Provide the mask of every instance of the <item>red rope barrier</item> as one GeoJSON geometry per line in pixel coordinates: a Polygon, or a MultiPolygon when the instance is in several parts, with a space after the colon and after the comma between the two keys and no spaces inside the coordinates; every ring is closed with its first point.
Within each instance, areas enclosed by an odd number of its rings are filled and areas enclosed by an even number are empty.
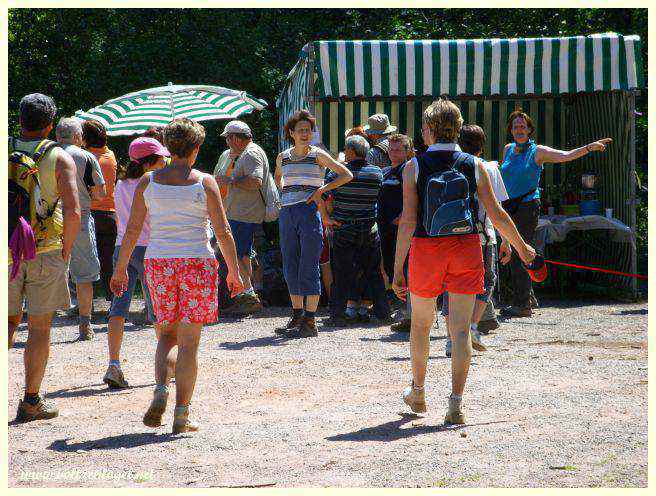
{"type": "Polygon", "coordinates": [[[561,262],[550,260],[545,259],[546,263],[563,266],[588,270],[601,272],[624,276],[633,277],[646,280],[649,278],[643,275],[637,274],[626,273],[618,271],[596,267],[585,266],[561,262]]]}

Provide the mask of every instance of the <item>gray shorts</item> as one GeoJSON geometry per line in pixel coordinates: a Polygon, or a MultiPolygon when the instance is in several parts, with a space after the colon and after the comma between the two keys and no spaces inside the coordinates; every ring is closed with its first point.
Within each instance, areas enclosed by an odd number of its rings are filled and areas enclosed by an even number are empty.
{"type": "Polygon", "coordinates": [[[97,251],[95,232],[95,225],[93,219],[89,214],[85,213],[82,217],[80,230],[77,235],[72,249],[69,268],[71,278],[74,283],[86,283],[98,281],[100,278],[100,264],[97,251]]]}
{"type": "MultiPolygon", "coordinates": [[[[476,300],[485,302],[489,302],[495,287],[497,278],[497,245],[493,243],[482,246],[484,269],[484,293],[478,294],[476,296],[476,300]]],[[[442,307],[442,313],[445,317],[449,313],[448,296],[448,292],[444,292],[442,307]]]]}

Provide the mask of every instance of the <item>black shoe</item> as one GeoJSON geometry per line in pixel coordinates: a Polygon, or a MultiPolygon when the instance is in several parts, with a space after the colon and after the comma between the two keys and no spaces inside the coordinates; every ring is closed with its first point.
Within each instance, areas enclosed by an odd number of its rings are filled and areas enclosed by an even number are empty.
{"type": "Polygon", "coordinates": [[[525,308],[514,306],[510,306],[501,310],[501,315],[505,317],[528,317],[532,316],[532,311],[530,307],[525,307],[525,308]]]}
{"type": "Polygon", "coordinates": [[[492,330],[496,329],[500,327],[500,325],[497,319],[493,318],[488,320],[483,320],[478,323],[477,330],[482,334],[488,334],[492,330]]]}
{"type": "Polygon", "coordinates": [[[292,339],[314,337],[318,337],[318,331],[316,325],[315,319],[311,318],[303,317],[303,318],[299,327],[291,330],[285,334],[285,337],[292,339]]]}
{"type": "Polygon", "coordinates": [[[398,332],[409,333],[411,329],[411,320],[409,319],[403,319],[403,320],[394,324],[390,325],[390,330],[394,332],[398,332]]]}
{"type": "Polygon", "coordinates": [[[350,325],[351,321],[347,320],[344,316],[332,316],[322,322],[322,326],[326,327],[337,328],[346,327],[350,325]]]}
{"type": "Polygon", "coordinates": [[[274,329],[275,334],[284,335],[290,332],[291,330],[296,329],[300,326],[302,320],[303,314],[301,313],[296,317],[292,316],[285,326],[274,329]]]}

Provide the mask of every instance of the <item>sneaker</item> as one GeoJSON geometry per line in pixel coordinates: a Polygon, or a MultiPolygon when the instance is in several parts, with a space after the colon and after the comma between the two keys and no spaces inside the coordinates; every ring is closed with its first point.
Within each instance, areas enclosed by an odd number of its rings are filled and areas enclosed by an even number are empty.
{"type": "Polygon", "coordinates": [[[59,412],[56,406],[52,403],[46,402],[39,395],[37,404],[33,405],[23,400],[19,404],[16,417],[16,421],[23,422],[28,422],[36,420],[51,419],[58,416],[59,412]]]}
{"type": "Polygon", "coordinates": [[[314,318],[308,318],[304,317],[299,327],[295,329],[290,330],[285,336],[292,339],[314,337],[318,337],[318,332],[314,318]]]}
{"type": "Polygon", "coordinates": [[[496,318],[492,319],[479,321],[478,326],[478,331],[482,334],[488,334],[490,330],[494,330],[500,327],[499,321],[496,318]]]}
{"type": "Polygon", "coordinates": [[[487,350],[486,346],[482,343],[480,334],[478,331],[470,330],[472,348],[477,351],[487,351],[487,350]]]}
{"type": "Polygon", "coordinates": [[[450,337],[448,335],[447,338],[445,346],[445,356],[447,357],[451,357],[452,351],[452,342],[450,337]]]}
{"type": "Polygon", "coordinates": [[[115,365],[109,365],[105,374],[103,381],[111,389],[121,389],[129,387],[128,383],[125,379],[123,373],[121,369],[115,365]]]}
{"type": "Polygon", "coordinates": [[[410,406],[411,410],[416,413],[421,413],[426,412],[425,393],[424,387],[418,388],[413,383],[405,389],[403,393],[403,399],[404,403],[410,406]]]}
{"type": "Polygon", "coordinates": [[[157,427],[162,425],[162,417],[166,409],[169,394],[168,391],[161,391],[155,390],[154,393],[153,399],[143,419],[143,423],[147,426],[152,427],[157,427]]]}
{"type": "Polygon", "coordinates": [[[292,316],[292,318],[288,321],[286,325],[278,328],[274,329],[274,333],[280,335],[285,335],[290,331],[298,328],[301,323],[303,314],[302,313],[297,317],[292,316]]]}
{"type": "Polygon", "coordinates": [[[358,313],[357,309],[352,307],[347,307],[344,313],[344,319],[349,322],[354,322],[358,321],[359,314],[358,313]]]}
{"type": "Polygon", "coordinates": [[[532,311],[530,307],[523,308],[515,306],[508,306],[501,310],[501,315],[508,317],[528,317],[532,316],[532,311]]]}
{"type": "Polygon", "coordinates": [[[401,321],[391,325],[390,330],[394,332],[398,332],[409,333],[411,329],[411,320],[409,319],[403,319],[401,321]]]}
{"type": "Polygon", "coordinates": [[[199,430],[199,425],[196,423],[189,420],[189,406],[176,406],[174,412],[174,419],[173,426],[172,430],[173,434],[176,434],[188,432],[195,432],[199,430]]]}
{"type": "Polygon", "coordinates": [[[360,307],[357,312],[357,318],[359,322],[364,323],[370,322],[371,318],[371,316],[368,308],[366,307],[360,307]]]}
{"type": "Polygon", "coordinates": [[[449,397],[449,408],[447,413],[445,417],[445,424],[457,425],[466,424],[466,419],[464,413],[462,412],[461,405],[455,402],[449,397]]]}
{"type": "Polygon", "coordinates": [[[67,317],[71,318],[80,316],[79,315],[79,307],[80,306],[76,305],[65,311],[64,315],[67,317]]]}
{"type": "Polygon", "coordinates": [[[94,333],[90,326],[91,325],[80,325],[79,328],[79,334],[78,341],[88,341],[93,340],[94,336],[94,333]]]}

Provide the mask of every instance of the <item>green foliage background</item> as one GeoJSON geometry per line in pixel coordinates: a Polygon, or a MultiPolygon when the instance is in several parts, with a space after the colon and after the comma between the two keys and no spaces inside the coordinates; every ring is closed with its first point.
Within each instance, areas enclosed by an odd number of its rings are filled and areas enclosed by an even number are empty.
{"type": "MultiPolygon", "coordinates": [[[[244,119],[253,127],[257,140],[273,159],[277,146],[277,118],[275,103],[283,82],[306,42],[325,39],[437,39],[581,35],[612,31],[624,34],[638,34],[642,40],[645,80],[647,71],[647,9],[229,9],[11,9],[8,21],[9,134],[17,134],[17,111],[20,98],[27,93],[40,92],[53,95],[60,109],[60,115],[72,115],[76,110],[89,108],[126,93],[171,82],[178,84],[211,84],[244,90],[269,102],[268,109],[244,119]]],[[[643,186],[647,187],[647,91],[637,100],[637,109],[642,115],[637,120],[637,169],[643,186]]],[[[209,135],[199,157],[200,167],[211,171],[224,144],[218,136],[223,122],[204,122],[209,135]]],[[[647,204],[645,194],[637,214],[641,271],[646,271],[647,204]]],[[[109,145],[124,160],[129,138],[112,138],[109,145]]]]}

